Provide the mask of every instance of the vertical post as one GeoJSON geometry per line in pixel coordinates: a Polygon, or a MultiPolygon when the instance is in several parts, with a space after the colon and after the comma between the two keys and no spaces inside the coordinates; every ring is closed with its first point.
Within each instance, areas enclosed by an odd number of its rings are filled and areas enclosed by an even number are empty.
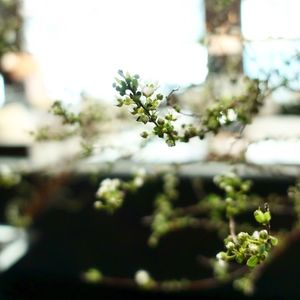
{"type": "Polygon", "coordinates": [[[235,77],[242,72],[242,53],[241,22],[240,7],[241,9],[241,0],[205,0],[206,20],[206,42],[208,49],[208,64],[209,72],[212,73],[224,74],[235,77]]]}
{"type": "MultiPolygon", "coordinates": [[[[21,0],[11,0],[13,1],[0,0],[0,17],[1,21],[0,30],[0,59],[5,53],[10,52],[18,52],[21,50],[22,38],[22,26],[23,20],[21,14],[21,0]]],[[[1,75],[3,75],[5,79],[5,82],[10,82],[10,79],[6,77],[5,73],[1,75]]],[[[0,72],[3,71],[0,64],[0,72]]]]}

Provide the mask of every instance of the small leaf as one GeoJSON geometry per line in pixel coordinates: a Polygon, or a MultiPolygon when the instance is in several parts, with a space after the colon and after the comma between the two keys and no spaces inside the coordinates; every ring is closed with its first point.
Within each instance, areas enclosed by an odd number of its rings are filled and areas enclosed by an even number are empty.
{"type": "Polygon", "coordinates": [[[247,266],[251,268],[253,268],[258,264],[258,260],[257,256],[251,256],[247,261],[247,266]]]}
{"type": "Polygon", "coordinates": [[[272,236],[271,235],[270,239],[272,246],[276,246],[278,243],[278,239],[272,236]]]}

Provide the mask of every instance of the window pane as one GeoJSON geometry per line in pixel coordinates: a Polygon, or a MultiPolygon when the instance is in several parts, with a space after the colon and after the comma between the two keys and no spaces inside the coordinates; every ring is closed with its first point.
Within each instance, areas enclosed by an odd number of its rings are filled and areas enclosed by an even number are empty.
{"type": "Polygon", "coordinates": [[[300,4],[300,0],[242,0],[241,10],[242,30],[243,36],[247,39],[255,40],[271,38],[288,38],[286,39],[300,38],[300,17],[299,19],[300,4]]]}
{"type": "Polygon", "coordinates": [[[281,75],[283,75],[291,79],[292,79],[299,70],[299,62],[295,63],[295,56],[298,50],[300,52],[300,41],[282,40],[271,40],[267,41],[255,41],[246,43],[244,49],[244,69],[245,73],[251,77],[258,77],[264,79],[268,73],[276,69],[280,70],[281,75]],[[290,62],[292,61],[294,62],[290,65],[286,62],[290,62]]]}
{"type": "Polygon", "coordinates": [[[97,97],[112,98],[113,92],[111,85],[118,69],[122,69],[132,72],[139,73],[145,78],[158,80],[164,85],[175,86],[183,86],[200,83],[204,80],[207,73],[207,54],[205,48],[197,42],[204,36],[204,9],[202,0],[191,0],[187,1],[177,0],[111,0],[107,1],[91,0],[68,1],[64,0],[25,0],[26,30],[26,49],[37,57],[42,67],[47,88],[51,97],[65,99],[79,95],[82,91],[97,97]]]}

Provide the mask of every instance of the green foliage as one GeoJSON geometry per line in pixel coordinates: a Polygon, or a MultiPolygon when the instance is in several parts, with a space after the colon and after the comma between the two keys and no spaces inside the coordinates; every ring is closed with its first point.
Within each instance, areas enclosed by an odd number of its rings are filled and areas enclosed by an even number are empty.
{"type": "Polygon", "coordinates": [[[69,111],[64,107],[60,101],[55,101],[52,105],[50,111],[52,113],[57,116],[61,117],[63,121],[63,124],[72,124],[70,125],[81,122],[80,121],[80,117],[74,113],[69,111]]]}

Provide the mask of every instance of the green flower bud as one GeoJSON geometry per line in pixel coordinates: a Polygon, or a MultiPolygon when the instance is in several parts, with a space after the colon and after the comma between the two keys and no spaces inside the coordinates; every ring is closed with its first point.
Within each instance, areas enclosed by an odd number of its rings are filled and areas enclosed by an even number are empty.
{"type": "Polygon", "coordinates": [[[265,216],[263,212],[259,209],[254,211],[254,215],[255,219],[258,223],[263,224],[265,223],[265,216]]]}
{"type": "Polygon", "coordinates": [[[265,223],[269,223],[271,219],[271,215],[270,211],[267,211],[264,213],[265,223]]]}
{"type": "Polygon", "coordinates": [[[170,139],[166,140],[167,145],[170,147],[176,146],[175,145],[175,140],[173,139],[170,139]]]}
{"type": "Polygon", "coordinates": [[[225,246],[228,250],[232,251],[235,247],[235,244],[232,242],[228,242],[225,246]]]}
{"type": "Polygon", "coordinates": [[[268,238],[268,234],[267,230],[261,230],[259,233],[259,237],[264,240],[268,238]]]}
{"type": "Polygon", "coordinates": [[[158,118],[157,123],[160,125],[164,125],[165,121],[161,118],[158,118]]]}
{"type": "Polygon", "coordinates": [[[141,137],[146,139],[148,137],[148,133],[145,131],[140,134],[141,137]]]}
{"type": "Polygon", "coordinates": [[[83,276],[84,280],[90,283],[99,283],[103,279],[103,275],[102,274],[99,270],[95,269],[90,269],[84,273],[83,276]]]}
{"type": "Polygon", "coordinates": [[[137,121],[141,122],[145,124],[149,122],[149,120],[148,116],[144,115],[140,115],[142,116],[138,117],[137,121]]]}
{"type": "Polygon", "coordinates": [[[237,236],[238,241],[241,242],[245,241],[248,237],[249,235],[248,234],[244,232],[240,232],[237,236]]]}
{"type": "Polygon", "coordinates": [[[164,96],[161,94],[157,94],[156,98],[161,101],[162,99],[163,101],[164,96]]]}
{"type": "Polygon", "coordinates": [[[252,252],[250,253],[256,254],[257,254],[257,253],[259,249],[259,247],[257,245],[253,244],[249,244],[249,246],[248,246],[250,251],[252,252]]]}
{"type": "Polygon", "coordinates": [[[220,260],[226,260],[228,256],[227,255],[225,252],[219,252],[216,256],[217,259],[220,260]]]}

